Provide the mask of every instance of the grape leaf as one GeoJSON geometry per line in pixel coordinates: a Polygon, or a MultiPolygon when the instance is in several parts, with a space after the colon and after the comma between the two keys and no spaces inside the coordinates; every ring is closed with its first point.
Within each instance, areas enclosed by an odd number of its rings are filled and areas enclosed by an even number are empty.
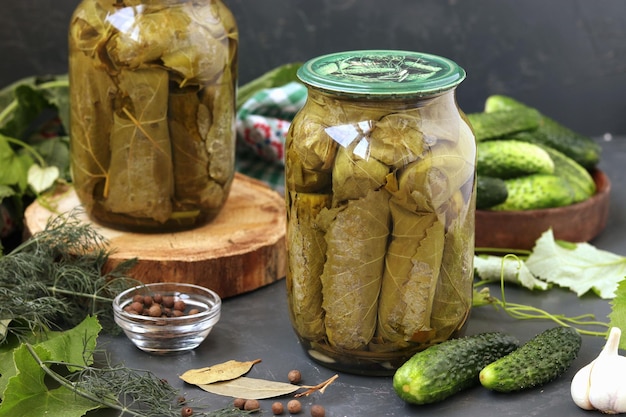
{"type": "Polygon", "coordinates": [[[27,175],[28,169],[34,162],[28,154],[19,154],[12,150],[9,142],[10,138],[0,134],[0,184],[11,186],[17,186],[20,191],[27,189],[27,175]]]}
{"type": "MultiPolygon", "coordinates": [[[[49,390],[44,381],[45,372],[36,362],[23,343],[11,351],[3,352],[1,356],[2,360],[0,386],[2,393],[2,401],[0,405],[0,417],[26,415],[33,417],[54,415],[73,416],[82,416],[86,411],[98,408],[95,404],[79,397],[72,391],[62,387],[49,390]]],[[[93,359],[85,357],[84,352],[90,352],[95,349],[97,335],[102,329],[96,317],[88,317],[72,329],[60,332],[50,332],[46,340],[33,346],[35,350],[42,360],[48,360],[78,364],[90,364],[93,359]]]]}
{"type": "Polygon", "coordinates": [[[501,279],[502,266],[504,263],[504,275],[502,276],[505,282],[509,282],[521,285],[531,290],[545,290],[549,288],[549,284],[535,277],[528,268],[524,261],[512,258],[504,258],[499,256],[489,255],[481,255],[474,258],[474,267],[478,276],[483,280],[488,281],[499,282],[501,279]]]}
{"type": "MultiPolygon", "coordinates": [[[[64,387],[55,388],[49,390],[44,381],[45,373],[37,363],[25,345],[21,345],[14,353],[15,364],[19,371],[17,375],[11,378],[7,387],[3,400],[0,404],[0,417],[8,416],[13,417],[34,417],[56,415],[62,415],[66,417],[80,417],[90,410],[97,409],[99,405],[76,395],[72,390],[64,387]]],[[[43,360],[53,360],[53,353],[41,344],[34,347],[38,356],[43,360]]]]}
{"type": "Polygon", "coordinates": [[[27,175],[28,183],[34,191],[38,194],[50,188],[60,176],[58,167],[52,166],[42,167],[37,164],[34,164],[29,167],[27,175]]]}
{"type": "MultiPolygon", "coordinates": [[[[626,279],[620,282],[616,291],[614,299],[611,302],[611,311],[608,316],[609,320],[609,327],[616,327],[626,330],[626,279]]],[[[619,348],[625,350],[626,350],[626,338],[622,337],[620,340],[619,348]]]]}
{"type": "Polygon", "coordinates": [[[614,297],[619,282],[623,280],[626,275],[626,257],[598,249],[588,243],[573,243],[556,240],[550,228],[537,240],[532,252],[526,261],[526,265],[535,276],[546,281],[572,290],[579,296],[591,291],[603,299],[610,299],[614,297]]]}

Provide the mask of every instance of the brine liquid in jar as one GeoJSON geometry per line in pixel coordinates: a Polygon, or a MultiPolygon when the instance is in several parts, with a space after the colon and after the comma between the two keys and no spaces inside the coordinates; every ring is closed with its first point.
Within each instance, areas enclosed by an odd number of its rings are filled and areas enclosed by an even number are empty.
{"type": "Polygon", "coordinates": [[[80,201],[91,218],[101,223],[119,228],[143,231],[177,230],[197,226],[217,216],[227,199],[234,176],[235,140],[235,99],[237,79],[238,30],[233,16],[220,0],[82,0],[73,13],[69,29],[70,128],[71,169],[74,187],[80,201]]]}
{"type": "Polygon", "coordinates": [[[465,77],[465,71],[449,59],[429,54],[403,51],[367,50],[336,53],[309,60],[298,70],[298,77],[308,88],[307,102],[291,123],[286,146],[286,188],[288,253],[287,288],[291,323],[303,347],[313,359],[330,368],[360,374],[383,375],[390,374],[418,351],[458,335],[463,329],[471,308],[473,275],[476,151],[474,136],[465,116],[457,106],[455,90],[465,77]]]}

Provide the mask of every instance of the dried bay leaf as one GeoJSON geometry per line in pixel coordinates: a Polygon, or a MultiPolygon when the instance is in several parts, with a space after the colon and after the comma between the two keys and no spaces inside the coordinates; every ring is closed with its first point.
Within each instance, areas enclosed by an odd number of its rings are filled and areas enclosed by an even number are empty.
{"type": "Polygon", "coordinates": [[[188,383],[197,385],[210,384],[234,379],[243,375],[249,371],[254,364],[261,362],[260,358],[252,361],[244,361],[244,362],[232,360],[209,367],[188,370],[178,377],[188,383]]]}
{"type": "Polygon", "coordinates": [[[292,384],[261,379],[245,377],[241,377],[228,381],[218,382],[211,384],[200,384],[197,386],[208,392],[218,395],[227,396],[235,398],[258,399],[263,399],[276,397],[292,393],[301,388],[300,386],[292,384]]]}

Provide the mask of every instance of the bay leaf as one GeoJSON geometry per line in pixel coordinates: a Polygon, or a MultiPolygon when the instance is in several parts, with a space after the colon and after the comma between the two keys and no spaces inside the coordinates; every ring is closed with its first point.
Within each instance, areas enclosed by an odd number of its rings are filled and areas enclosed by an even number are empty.
{"type": "Polygon", "coordinates": [[[227,396],[235,398],[258,399],[263,399],[276,397],[292,393],[301,388],[300,386],[292,384],[261,379],[245,377],[244,376],[228,381],[218,382],[211,384],[200,384],[197,386],[208,392],[218,395],[227,396]]]}
{"type": "Polygon", "coordinates": [[[218,382],[231,380],[240,377],[249,371],[254,364],[261,362],[260,358],[252,361],[242,361],[231,360],[209,367],[188,370],[178,377],[188,383],[196,385],[205,384],[210,384],[218,382]]]}

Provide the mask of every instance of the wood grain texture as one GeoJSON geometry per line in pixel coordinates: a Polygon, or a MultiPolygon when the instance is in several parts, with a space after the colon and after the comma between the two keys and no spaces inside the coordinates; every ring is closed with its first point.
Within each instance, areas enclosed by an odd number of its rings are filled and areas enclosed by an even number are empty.
{"type": "MultiPolygon", "coordinates": [[[[160,282],[187,282],[211,288],[224,298],[248,292],[283,278],[286,272],[286,216],[284,198],[261,182],[241,174],[236,174],[229,197],[220,214],[212,221],[194,229],[171,233],[136,233],[113,229],[95,223],[84,213],[80,214],[82,220],[91,223],[108,241],[113,252],[105,268],[111,268],[128,259],[137,258],[138,262],[131,272],[133,277],[145,283],[160,282]]],[[[47,222],[51,217],[79,207],[80,203],[72,188],[54,196],[52,202],[53,211],[36,201],[25,210],[25,226],[29,233],[33,234],[44,229],[47,222]]]]}

